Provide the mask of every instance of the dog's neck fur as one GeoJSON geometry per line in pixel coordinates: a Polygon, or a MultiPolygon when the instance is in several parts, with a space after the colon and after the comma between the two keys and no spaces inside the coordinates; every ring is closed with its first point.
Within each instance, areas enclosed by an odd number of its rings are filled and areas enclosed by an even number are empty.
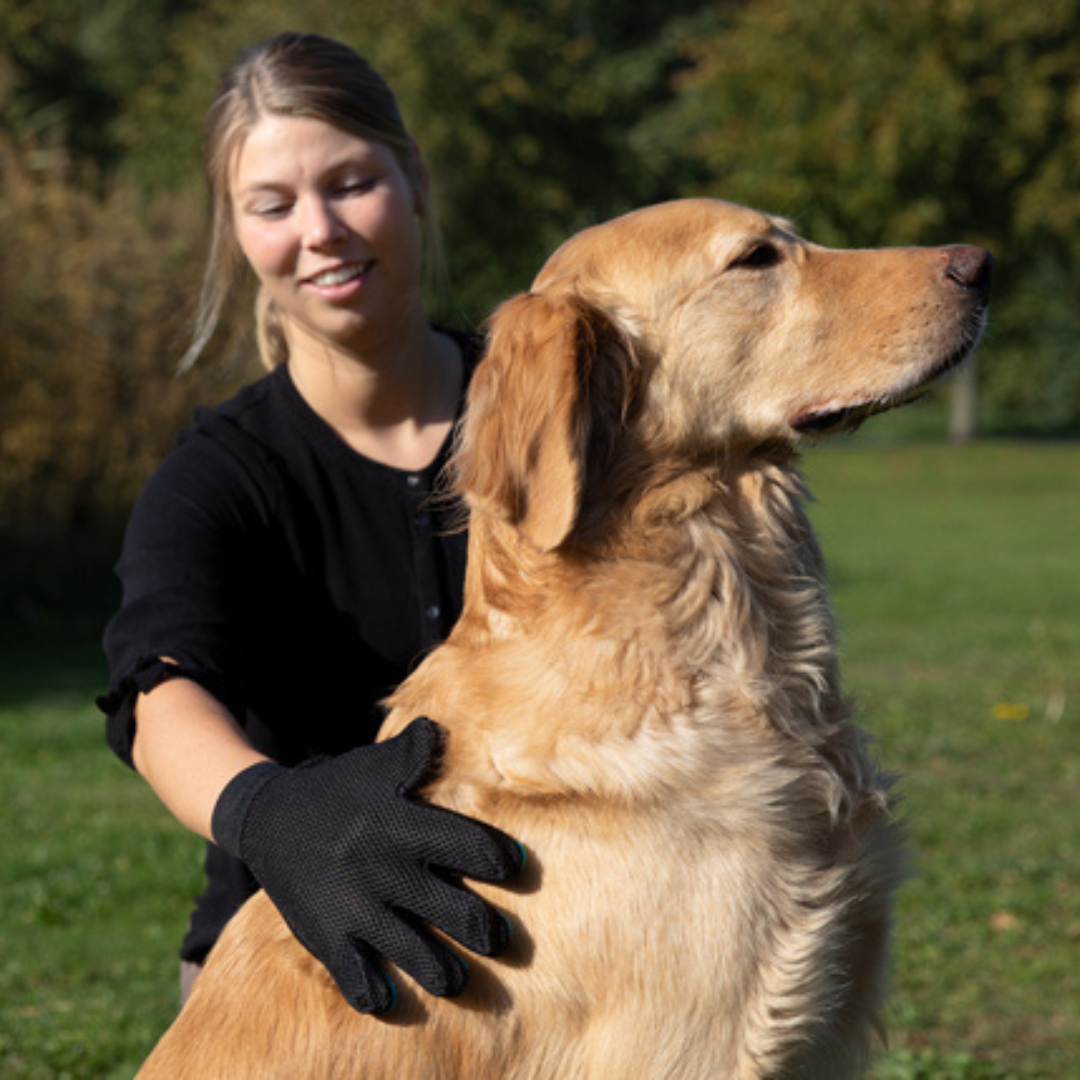
{"type": "Polygon", "coordinates": [[[764,730],[780,756],[801,769],[816,768],[824,783],[822,797],[833,816],[846,814],[848,795],[872,784],[856,732],[843,722],[848,712],[839,687],[833,624],[826,594],[822,559],[801,505],[806,493],[789,451],[676,476],[652,486],[632,505],[622,505],[593,541],[577,534],[553,553],[538,552],[513,526],[479,513],[473,516],[464,614],[446,646],[432,657],[409,682],[439,683],[442,661],[503,668],[488,681],[495,696],[507,682],[520,688],[516,701],[457,702],[447,707],[465,721],[483,709],[532,717],[528,730],[509,726],[492,733],[492,757],[507,778],[548,794],[569,791],[612,794],[628,777],[603,775],[604,744],[614,741],[624,761],[627,741],[664,738],[665,752],[650,759],[668,763],[671,775],[640,777],[660,797],[669,784],[685,787],[692,774],[717,767],[716,757],[702,751],[713,741],[719,754],[738,754],[738,723],[753,725],[745,737],[759,740],[764,730]],[[589,743],[588,773],[575,771],[572,747],[578,739],[589,743]],[[672,728],[686,728],[681,756],[672,728]]]}

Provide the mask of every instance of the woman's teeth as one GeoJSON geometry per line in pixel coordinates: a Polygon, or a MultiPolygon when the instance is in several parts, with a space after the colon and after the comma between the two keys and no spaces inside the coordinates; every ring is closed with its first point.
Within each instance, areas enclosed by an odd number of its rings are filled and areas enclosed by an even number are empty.
{"type": "Polygon", "coordinates": [[[366,268],[366,264],[343,267],[321,273],[310,279],[313,285],[320,287],[328,287],[343,284],[360,276],[366,268]]]}

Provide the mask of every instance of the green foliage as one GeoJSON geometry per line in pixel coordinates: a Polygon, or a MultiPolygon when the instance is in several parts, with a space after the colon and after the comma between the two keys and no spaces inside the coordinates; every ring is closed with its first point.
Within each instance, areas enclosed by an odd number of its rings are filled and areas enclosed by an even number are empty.
{"type": "Polygon", "coordinates": [[[191,0],[7,0],[0,7],[0,111],[9,129],[37,143],[65,147],[79,157],[88,157],[100,165],[114,164],[124,152],[115,123],[124,103],[161,58],[164,28],[192,4],[191,0]]]}
{"type": "Polygon", "coordinates": [[[1080,227],[1080,4],[1070,0],[1024,8],[1004,0],[911,0],[903,4],[856,0],[840,5],[823,0],[759,0],[742,8],[734,24],[687,47],[695,63],[670,114],[710,171],[710,183],[737,199],[796,217],[826,243],[943,243],[960,233],[974,242],[1011,242],[1020,237],[1058,247],[1080,227]]]}
{"type": "Polygon", "coordinates": [[[691,65],[676,99],[653,120],[697,159],[704,174],[698,189],[793,217],[804,232],[823,243],[844,246],[970,242],[989,246],[998,259],[994,331],[984,355],[984,396],[1002,421],[1037,427],[1077,425],[1080,397],[1070,345],[1080,337],[1080,310],[1073,264],[1080,224],[1080,2],[1072,0],[1020,6],[1008,0],[848,0],[759,0],[738,7],[730,24],[687,45],[691,65]]]}
{"type": "Polygon", "coordinates": [[[1044,429],[1061,432],[1076,431],[1080,425],[1080,363],[1075,359],[1080,338],[1080,265],[1073,255],[1040,251],[1023,271],[1014,272],[1007,296],[994,308],[983,367],[982,394],[987,408],[985,430],[1026,431],[1044,429]]]}

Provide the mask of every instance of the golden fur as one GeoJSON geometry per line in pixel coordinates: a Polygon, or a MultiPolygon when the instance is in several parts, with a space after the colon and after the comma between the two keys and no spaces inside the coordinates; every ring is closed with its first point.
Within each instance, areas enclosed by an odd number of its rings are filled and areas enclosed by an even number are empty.
{"type": "Polygon", "coordinates": [[[984,315],[990,258],[976,248],[832,251],[804,242],[785,222],[723,202],[690,199],[646,209],[578,234],[553,255],[530,292],[510,300],[493,317],[489,354],[476,374],[455,470],[472,512],[465,612],[451,636],[393,696],[384,736],[425,714],[449,731],[444,773],[427,791],[433,801],[496,824],[528,847],[527,875],[511,888],[475,886],[512,919],[516,937],[504,959],[470,958],[470,986],[457,1000],[431,999],[398,972],[403,1000],[388,1020],[357,1016],[260,893],[230,924],[184,1010],[139,1075],[146,1080],[266,1077],[527,1080],[694,1080],[857,1076],[864,1067],[883,998],[891,900],[901,875],[902,845],[890,815],[889,785],[872,764],[839,687],[833,627],[819,551],[805,515],[793,447],[801,432],[824,433],[904,400],[975,346],[984,315]]]}

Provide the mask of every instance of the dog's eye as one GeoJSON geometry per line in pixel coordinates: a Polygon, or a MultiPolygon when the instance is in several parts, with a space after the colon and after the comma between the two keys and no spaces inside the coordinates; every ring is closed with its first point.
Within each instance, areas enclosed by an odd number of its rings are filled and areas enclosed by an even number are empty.
{"type": "Polygon", "coordinates": [[[754,245],[733,260],[729,268],[761,269],[776,265],[781,260],[781,253],[775,245],[767,242],[761,242],[754,245]]]}

